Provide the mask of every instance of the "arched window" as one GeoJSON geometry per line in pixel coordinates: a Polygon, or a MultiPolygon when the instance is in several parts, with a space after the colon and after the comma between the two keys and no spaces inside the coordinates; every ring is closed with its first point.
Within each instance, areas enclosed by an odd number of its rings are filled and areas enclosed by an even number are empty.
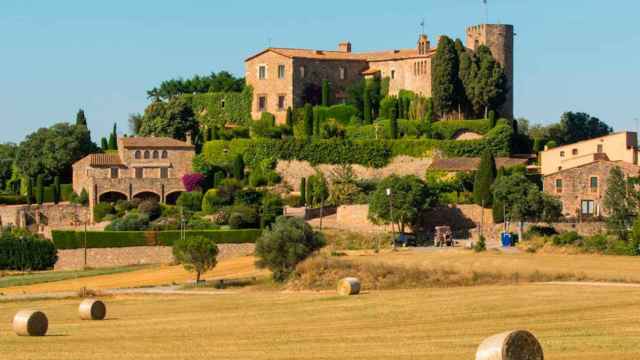
{"type": "Polygon", "coordinates": [[[135,159],[140,159],[141,157],[141,150],[140,152],[139,150],[135,152],[135,156],[134,154],[135,159]]]}
{"type": "Polygon", "coordinates": [[[153,159],[158,159],[159,157],[159,153],[156,149],[154,152],[153,150],[153,159]]]}
{"type": "Polygon", "coordinates": [[[148,150],[144,152],[144,159],[149,159],[150,157],[150,153],[148,150]]]}
{"type": "Polygon", "coordinates": [[[168,158],[168,153],[165,149],[163,152],[162,150],[162,156],[161,154],[162,159],[164,159],[168,158]]]}

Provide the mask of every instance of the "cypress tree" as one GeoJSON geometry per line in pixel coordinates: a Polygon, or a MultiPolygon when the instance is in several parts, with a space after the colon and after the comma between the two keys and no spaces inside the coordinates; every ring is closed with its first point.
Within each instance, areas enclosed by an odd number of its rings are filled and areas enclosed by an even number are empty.
{"type": "Polygon", "coordinates": [[[108,141],[105,137],[102,137],[101,140],[101,149],[104,151],[109,150],[109,146],[108,141]]]}
{"type": "Polygon", "coordinates": [[[482,155],[480,165],[475,177],[473,197],[476,204],[488,207],[492,205],[493,195],[492,197],[491,187],[495,180],[497,171],[496,168],[495,160],[491,152],[485,151],[482,155]]]}
{"type": "Polygon", "coordinates": [[[390,130],[391,134],[390,134],[392,139],[397,139],[399,131],[398,127],[398,123],[397,112],[395,108],[395,107],[391,109],[390,120],[390,130]]]}
{"type": "Polygon", "coordinates": [[[233,177],[238,180],[243,180],[244,178],[245,166],[242,154],[237,154],[233,162],[233,177]]]}
{"type": "Polygon", "coordinates": [[[33,201],[34,197],[33,190],[33,179],[30,177],[28,177],[27,180],[27,192],[26,196],[27,198],[27,202],[30,206],[33,201]]]}
{"type": "Polygon", "coordinates": [[[327,80],[323,80],[322,85],[322,93],[321,91],[322,99],[322,106],[326,106],[325,107],[329,106],[330,88],[329,81],[327,80]]]}
{"type": "Polygon", "coordinates": [[[76,125],[87,126],[87,122],[84,111],[83,109],[79,109],[76,116],[76,125]]]}
{"type": "Polygon", "coordinates": [[[288,107],[286,113],[286,125],[290,127],[293,127],[294,123],[293,116],[293,111],[291,107],[288,107]]]}
{"type": "Polygon", "coordinates": [[[112,132],[109,138],[108,147],[109,145],[109,150],[117,150],[117,124],[114,123],[112,132]]]}
{"type": "Polygon", "coordinates": [[[432,62],[432,95],[435,111],[442,116],[445,116],[456,109],[457,101],[460,95],[456,93],[456,85],[458,81],[459,64],[459,60],[454,43],[450,38],[443,36],[438,44],[436,52],[432,62]]]}
{"type": "Polygon", "coordinates": [[[313,136],[314,126],[314,121],[313,108],[310,103],[306,103],[304,109],[304,116],[305,134],[307,138],[311,138],[313,136]]]}
{"type": "Polygon", "coordinates": [[[218,126],[214,125],[212,129],[211,130],[211,139],[214,140],[219,140],[220,138],[218,126]]]}
{"type": "Polygon", "coordinates": [[[53,192],[53,202],[56,204],[60,203],[61,195],[60,177],[56,176],[54,177],[53,192]]]}
{"type": "Polygon", "coordinates": [[[489,110],[489,120],[490,128],[494,128],[495,127],[497,122],[496,118],[496,114],[495,111],[491,110],[490,112],[489,110]]]}
{"type": "MultiPolygon", "coordinates": [[[[504,222],[504,203],[498,199],[494,199],[492,208],[492,212],[494,223],[500,223],[504,222]]],[[[497,173],[496,180],[503,176],[505,176],[505,170],[502,166],[498,171],[497,173]]]]}
{"type": "Polygon", "coordinates": [[[37,176],[36,185],[36,202],[39,204],[43,204],[44,200],[44,177],[43,175],[39,175],[37,176]]]}
{"type": "Polygon", "coordinates": [[[313,198],[314,186],[313,181],[307,181],[306,185],[305,198],[306,206],[309,207],[313,207],[313,198]]]}
{"type": "Polygon", "coordinates": [[[365,83],[363,95],[363,120],[364,124],[373,124],[371,102],[370,98],[369,89],[368,85],[365,83]]]}
{"type": "Polygon", "coordinates": [[[300,205],[303,206],[306,204],[306,178],[302,177],[304,178],[301,178],[300,187],[300,205]]]}

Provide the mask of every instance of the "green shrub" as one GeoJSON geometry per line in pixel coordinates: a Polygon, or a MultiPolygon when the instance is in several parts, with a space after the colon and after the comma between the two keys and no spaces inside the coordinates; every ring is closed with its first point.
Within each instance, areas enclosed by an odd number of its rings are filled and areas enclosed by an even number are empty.
{"type": "Polygon", "coordinates": [[[143,200],[138,206],[138,210],[141,214],[145,216],[151,221],[155,220],[161,216],[161,209],[160,205],[157,201],[153,200],[143,200]]]}
{"type": "MultiPolygon", "coordinates": [[[[173,231],[91,231],[87,232],[87,248],[113,248],[124,247],[155,246],[159,245],[166,246],[172,246],[174,242],[180,238],[180,230],[173,231]]],[[[218,244],[231,243],[229,244],[252,243],[261,235],[261,230],[257,229],[243,229],[241,230],[187,230],[185,233],[190,236],[203,236],[213,241],[218,244]]],[[[84,232],[53,230],[52,233],[53,242],[58,249],[78,249],[83,247],[84,232]]]]}
{"type": "Polygon", "coordinates": [[[180,239],[175,242],[173,246],[173,254],[175,259],[184,266],[184,268],[188,271],[196,272],[196,283],[200,281],[201,274],[209,270],[214,268],[217,263],[216,258],[219,251],[217,245],[211,240],[201,236],[188,236],[183,239],[180,239]]]}
{"type": "Polygon", "coordinates": [[[102,222],[105,218],[107,215],[114,214],[115,210],[112,204],[108,203],[99,203],[94,206],[93,211],[93,217],[95,222],[102,222]]]}
{"type": "Polygon", "coordinates": [[[546,237],[551,237],[559,234],[558,233],[554,227],[548,226],[533,225],[529,229],[524,235],[524,239],[529,239],[535,236],[546,237]]]}
{"type": "Polygon", "coordinates": [[[148,216],[137,212],[131,212],[121,218],[114,219],[106,228],[107,231],[139,231],[147,229],[150,221],[148,216]]]}
{"type": "Polygon", "coordinates": [[[58,258],[56,248],[52,242],[38,238],[32,235],[21,235],[4,230],[0,236],[0,270],[13,270],[24,271],[28,270],[37,271],[52,269],[58,258]]]}
{"type": "Polygon", "coordinates": [[[559,235],[554,236],[552,239],[552,243],[557,246],[573,245],[577,245],[582,239],[582,238],[578,233],[574,231],[569,231],[571,232],[566,232],[559,235]]]}
{"type": "Polygon", "coordinates": [[[315,251],[321,248],[325,243],[323,236],[319,233],[314,231],[304,220],[297,218],[278,217],[270,230],[266,230],[256,242],[256,254],[259,258],[257,266],[269,268],[272,271],[274,280],[284,282],[294,270],[296,265],[306,258],[315,251]]]}
{"type": "Polygon", "coordinates": [[[263,193],[254,189],[249,188],[238,191],[236,194],[235,202],[241,204],[250,205],[256,205],[260,204],[263,197],[263,193]]]}
{"type": "Polygon", "coordinates": [[[347,124],[351,121],[352,117],[356,116],[358,112],[356,108],[350,105],[344,104],[334,105],[329,107],[326,113],[327,119],[334,119],[343,124],[347,124]]]}
{"type": "Polygon", "coordinates": [[[201,192],[182,192],[176,201],[176,205],[183,208],[188,211],[196,212],[201,211],[202,207],[203,195],[201,192]]]}
{"type": "Polygon", "coordinates": [[[209,214],[212,214],[226,204],[228,203],[224,198],[220,196],[220,189],[209,189],[202,199],[202,211],[209,214]]]}
{"type": "Polygon", "coordinates": [[[474,244],[474,246],[473,248],[475,252],[482,252],[486,251],[486,241],[485,237],[481,235],[478,242],[474,244]]]}
{"type": "Polygon", "coordinates": [[[258,217],[257,210],[253,207],[241,204],[236,204],[236,205],[226,208],[225,211],[228,215],[228,222],[232,229],[253,228],[258,227],[258,217]]]}
{"type": "MultiPolygon", "coordinates": [[[[464,131],[471,131],[483,135],[488,133],[493,127],[490,120],[442,120],[444,121],[439,121],[432,124],[432,137],[440,139],[451,139],[458,134],[464,131]]],[[[502,124],[506,124],[506,120],[502,120],[502,124]]]]}
{"type": "Polygon", "coordinates": [[[60,192],[61,200],[64,201],[70,201],[71,197],[73,193],[73,188],[72,184],[61,184],[60,188],[60,192]]]}
{"type": "Polygon", "coordinates": [[[12,195],[0,194],[0,205],[13,205],[26,204],[27,202],[27,197],[22,195],[12,195]]]}

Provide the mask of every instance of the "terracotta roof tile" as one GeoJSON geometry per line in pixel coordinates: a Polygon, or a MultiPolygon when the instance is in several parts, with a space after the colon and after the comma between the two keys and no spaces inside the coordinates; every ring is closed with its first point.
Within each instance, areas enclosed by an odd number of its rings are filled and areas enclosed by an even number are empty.
{"type": "MultiPolygon", "coordinates": [[[[429,170],[434,170],[454,172],[461,171],[475,171],[479,168],[480,162],[480,158],[476,157],[454,157],[456,158],[436,159],[429,168],[429,170]]],[[[504,167],[506,168],[518,165],[527,165],[528,159],[502,157],[498,157],[496,160],[496,168],[504,167]]]]}
{"type": "Polygon", "coordinates": [[[171,138],[163,137],[126,137],[121,139],[122,143],[125,148],[182,148],[191,149],[195,147],[192,144],[182,141],[171,138]]]}
{"type": "Polygon", "coordinates": [[[260,52],[249,57],[244,61],[248,61],[265,53],[271,51],[275,53],[286,57],[293,58],[321,59],[330,60],[365,61],[378,61],[395,60],[415,58],[428,58],[435,54],[436,49],[432,49],[426,54],[419,54],[417,49],[408,49],[392,50],[372,52],[349,52],[290,48],[268,48],[260,52]]]}

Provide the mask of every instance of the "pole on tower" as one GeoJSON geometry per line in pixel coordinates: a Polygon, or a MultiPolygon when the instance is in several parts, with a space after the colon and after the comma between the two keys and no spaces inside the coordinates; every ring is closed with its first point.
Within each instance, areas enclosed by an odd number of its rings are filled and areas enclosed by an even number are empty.
{"type": "Polygon", "coordinates": [[[488,24],[489,22],[489,11],[488,0],[482,0],[484,8],[485,16],[485,24],[488,24]]]}

